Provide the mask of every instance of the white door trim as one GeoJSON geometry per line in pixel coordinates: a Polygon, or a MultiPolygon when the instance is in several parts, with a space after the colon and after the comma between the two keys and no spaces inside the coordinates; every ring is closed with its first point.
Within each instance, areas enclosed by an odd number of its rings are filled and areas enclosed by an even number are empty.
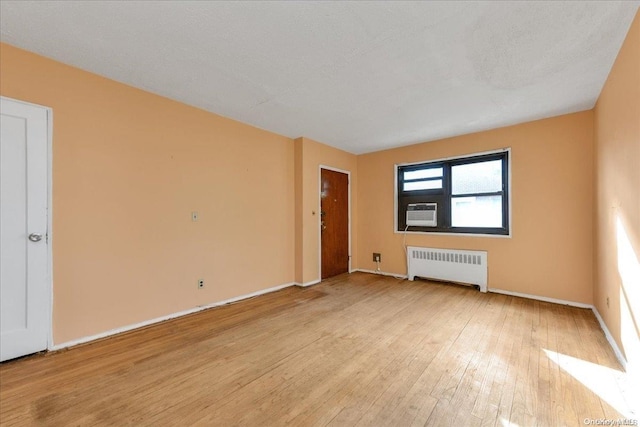
{"type": "MultiPolygon", "coordinates": [[[[346,174],[348,178],[348,252],[349,256],[348,271],[349,273],[353,272],[352,267],[352,257],[351,242],[352,238],[351,231],[351,172],[346,170],[320,164],[318,171],[318,212],[320,212],[321,204],[321,186],[322,184],[321,173],[323,169],[346,174]]],[[[317,226],[318,234],[318,282],[322,281],[322,252],[321,219],[321,214],[317,214],[318,220],[317,226]]]]}
{"type": "Polygon", "coordinates": [[[48,311],[45,317],[49,323],[47,328],[49,332],[47,340],[47,350],[51,350],[54,346],[53,335],[53,267],[52,240],[52,194],[53,190],[52,173],[52,164],[53,154],[52,147],[53,125],[53,112],[52,108],[41,105],[3,96],[0,96],[1,99],[46,110],[47,122],[47,217],[46,244],[47,259],[46,274],[46,278],[48,285],[46,288],[46,295],[48,311]]]}

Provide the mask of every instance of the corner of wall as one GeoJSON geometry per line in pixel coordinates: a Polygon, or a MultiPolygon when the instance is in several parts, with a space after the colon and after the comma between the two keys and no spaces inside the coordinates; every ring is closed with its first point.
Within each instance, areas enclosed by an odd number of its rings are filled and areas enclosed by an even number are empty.
{"type": "Polygon", "coordinates": [[[640,124],[637,119],[640,115],[640,12],[637,12],[594,108],[594,287],[594,306],[601,319],[605,332],[609,331],[627,361],[627,371],[640,384],[640,340],[638,336],[640,313],[640,194],[638,190],[640,186],[640,124]]]}
{"type": "Polygon", "coordinates": [[[294,141],[294,217],[294,258],[295,256],[294,264],[295,268],[294,275],[294,281],[297,283],[303,283],[303,241],[302,237],[303,223],[302,214],[303,216],[303,138],[296,138],[294,141]]]}

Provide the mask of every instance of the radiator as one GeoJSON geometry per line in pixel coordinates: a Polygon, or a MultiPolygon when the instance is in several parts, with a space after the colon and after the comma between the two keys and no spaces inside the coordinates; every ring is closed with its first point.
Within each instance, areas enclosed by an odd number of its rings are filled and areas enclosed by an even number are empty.
{"type": "Polygon", "coordinates": [[[408,246],[407,251],[408,279],[412,281],[416,277],[476,285],[479,286],[481,292],[487,292],[487,251],[454,250],[417,247],[408,246]]]}

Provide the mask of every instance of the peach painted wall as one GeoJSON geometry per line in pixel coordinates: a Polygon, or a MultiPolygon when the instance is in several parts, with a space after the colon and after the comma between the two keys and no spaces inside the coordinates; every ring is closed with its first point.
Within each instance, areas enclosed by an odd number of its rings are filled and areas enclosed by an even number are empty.
{"type": "Polygon", "coordinates": [[[633,373],[640,385],[640,144],[640,14],[637,14],[595,107],[596,187],[596,208],[595,280],[594,303],[628,362],[628,370],[633,373]]]}
{"type": "Polygon", "coordinates": [[[0,46],[1,95],[51,107],[54,115],[53,138],[53,274],[54,292],[53,325],[55,345],[194,307],[294,281],[294,148],[292,140],[118,83],[4,44],[0,46]],[[199,222],[191,222],[191,211],[199,211],[199,222]],[[206,280],[205,289],[199,290],[196,285],[199,278],[206,280]]]}
{"type": "Polygon", "coordinates": [[[511,238],[452,235],[426,235],[408,234],[405,239],[408,245],[488,251],[489,272],[488,287],[588,304],[592,303],[593,287],[591,263],[593,246],[593,112],[587,111],[483,132],[362,155],[358,157],[359,238],[358,242],[359,268],[375,269],[371,254],[380,251],[382,258],[381,271],[406,275],[406,262],[403,246],[403,234],[394,233],[394,164],[446,158],[511,147],[512,169],[511,197],[512,203],[511,238]]]}
{"type": "Polygon", "coordinates": [[[300,232],[296,237],[296,282],[302,284],[318,281],[320,277],[320,263],[319,259],[320,237],[319,233],[320,209],[319,188],[320,184],[319,175],[320,165],[331,167],[350,172],[351,220],[351,243],[352,269],[356,268],[358,217],[358,196],[357,189],[358,183],[357,156],[353,154],[322,144],[307,138],[299,138],[294,141],[297,161],[301,159],[301,166],[296,171],[296,180],[300,188],[298,192],[303,197],[296,199],[296,212],[298,216],[296,220],[300,232]]]}

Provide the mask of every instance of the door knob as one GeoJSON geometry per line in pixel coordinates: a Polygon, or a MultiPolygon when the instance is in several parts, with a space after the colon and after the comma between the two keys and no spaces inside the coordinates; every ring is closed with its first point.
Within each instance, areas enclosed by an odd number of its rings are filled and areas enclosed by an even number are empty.
{"type": "Polygon", "coordinates": [[[41,234],[35,233],[31,233],[28,237],[29,240],[33,242],[37,242],[41,241],[43,236],[41,234]]]}

